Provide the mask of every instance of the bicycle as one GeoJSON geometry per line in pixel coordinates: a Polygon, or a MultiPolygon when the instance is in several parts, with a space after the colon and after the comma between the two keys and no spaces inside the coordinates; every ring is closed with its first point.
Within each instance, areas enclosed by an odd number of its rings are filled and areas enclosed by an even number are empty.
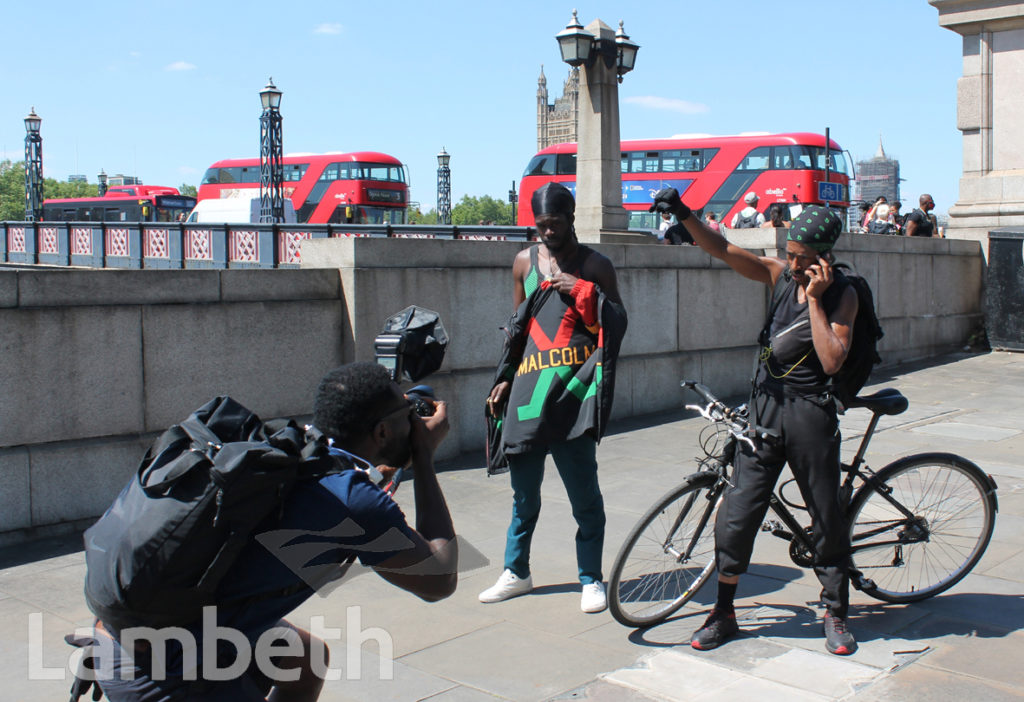
{"type": "MultiPolygon", "coordinates": [[[[863,459],[881,415],[899,415],[910,406],[906,397],[891,387],[857,399],[848,406],[868,408],[873,414],[852,462],[840,464],[845,475],[840,490],[851,533],[851,584],[872,597],[891,603],[913,603],[943,592],[961,580],[980,560],[991,538],[998,508],[995,481],[970,460],[951,453],[923,453],[902,457],[874,472],[863,459]]],[[[686,405],[710,422],[701,432],[700,443],[706,457],[697,460],[700,469],[659,499],[631,530],[614,561],[608,585],[608,607],[616,620],[629,627],[649,627],[663,622],[690,600],[715,571],[713,526],[715,514],[727,487],[734,456],[740,441],[756,449],[756,442],[773,438],[771,434],[749,422],[745,404],[732,408],[721,402],[706,387],[692,380],[680,384],[701,396],[707,405],[686,405]]],[[[767,519],[761,529],[790,542],[790,558],[801,567],[813,566],[812,528],[802,526],[790,509],[806,509],[782,496],[788,480],[773,491],[768,504],[779,520],[767,519]]]]}

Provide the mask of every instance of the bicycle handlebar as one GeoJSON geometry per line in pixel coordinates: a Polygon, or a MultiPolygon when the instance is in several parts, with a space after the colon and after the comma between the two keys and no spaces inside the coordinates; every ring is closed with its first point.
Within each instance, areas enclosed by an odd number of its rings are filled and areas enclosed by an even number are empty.
{"type": "Polygon", "coordinates": [[[698,382],[690,380],[685,380],[680,383],[681,387],[693,390],[707,402],[707,406],[686,405],[686,409],[692,409],[699,412],[704,418],[711,422],[724,422],[728,427],[729,432],[736,438],[748,444],[754,451],[758,450],[752,439],[779,439],[778,433],[757,425],[752,426],[747,419],[745,411],[730,407],[714,396],[706,386],[698,382]]]}

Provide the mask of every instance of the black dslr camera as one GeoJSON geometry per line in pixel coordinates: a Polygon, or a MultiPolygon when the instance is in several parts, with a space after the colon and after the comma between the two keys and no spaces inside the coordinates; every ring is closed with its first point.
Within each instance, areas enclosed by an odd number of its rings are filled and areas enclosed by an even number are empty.
{"type": "MultiPolygon", "coordinates": [[[[374,340],[375,355],[377,362],[387,368],[395,382],[401,382],[403,378],[415,382],[434,372],[441,366],[449,338],[437,313],[417,306],[410,306],[388,318],[381,333],[374,340]]],[[[434,398],[433,388],[425,385],[417,385],[406,393],[419,416],[429,416],[433,414],[434,406],[423,398],[434,398]]]]}

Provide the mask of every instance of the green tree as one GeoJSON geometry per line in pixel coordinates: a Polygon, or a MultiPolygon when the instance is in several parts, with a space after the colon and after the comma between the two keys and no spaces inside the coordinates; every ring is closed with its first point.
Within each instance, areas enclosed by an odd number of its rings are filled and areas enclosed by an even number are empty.
{"type": "Polygon", "coordinates": [[[432,208],[425,213],[420,210],[419,207],[411,208],[407,211],[407,220],[409,224],[417,224],[432,225],[437,224],[438,218],[436,209],[432,208]]]}
{"type": "Polygon", "coordinates": [[[197,187],[193,185],[182,183],[180,187],[178,188],[181,195],[186,196],[197,197],[197,187]]]}
{"type": "Polygon", "coordinates": [[[15,221],[24,220],[25,204],[24,175],[24,162],[12,163],[9,159],[0,161],[0,221],[15,221]]]}
{"type": "Polygon", "coordinates": [[[476,197],[464,195],[461,201],[452,208],[452,223],[458,225],[476,225],[482,222],[499,225],[509,225],[514,224],[512,216],[512,209],[510,204],[487,195],[476,197]]]}

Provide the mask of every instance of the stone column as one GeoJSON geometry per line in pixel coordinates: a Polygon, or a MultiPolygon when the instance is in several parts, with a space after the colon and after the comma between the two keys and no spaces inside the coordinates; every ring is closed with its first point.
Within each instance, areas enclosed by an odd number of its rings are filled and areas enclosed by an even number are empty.
{"type": "MultiPolygon", "coordinates": [[[[628,214],[622,204],[621,165],[617,71],[615,65],[608,69],[600,56],[592,66],[582,68],[582,80],[579,109],[579,133],[577,163],[576,206],[576,229],[579,240],[585,242],[600,242],[600,231],[627,230],[628,214]]],[[[615,32],[600,20],[595,20],[584,29],[603,41],[614,44],[615,32]]]]}
{"type": "Polygon", "coordinates": [[[1021,87],[1024,83],[1024,5],[1018,0],[927,0],[939,11],[939,25],[963,36],[963,74],[957,84],[957,127],[963,134],[963,167],[958,200],[949,210],[948,237],[982,241],[985,250],[989,231],[998,227],[1024,225],[1024,131],[1019,127],[1024,121],[1024,101],[1021,97],[1021,87]]]}

